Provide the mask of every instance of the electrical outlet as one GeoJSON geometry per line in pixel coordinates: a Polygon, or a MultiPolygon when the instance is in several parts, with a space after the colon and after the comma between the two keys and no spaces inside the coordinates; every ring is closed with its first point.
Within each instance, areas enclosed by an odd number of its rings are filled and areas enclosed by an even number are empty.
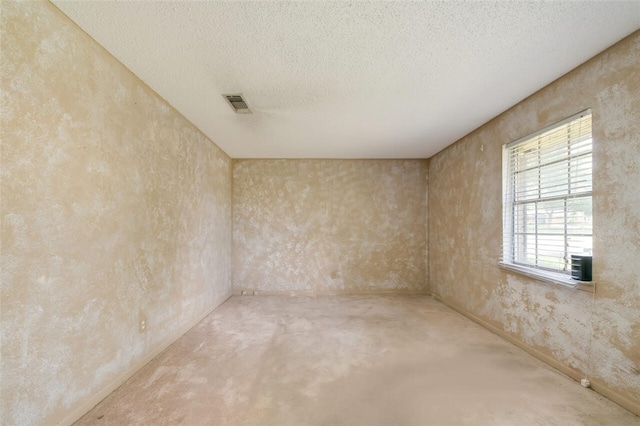
{"type": "Polygon", "coordinates": [[[145,314],[141,312],[140,311],[139,320],[139,333],[143,333],[146,331],[147,325],[147,319],[145,314]]]}

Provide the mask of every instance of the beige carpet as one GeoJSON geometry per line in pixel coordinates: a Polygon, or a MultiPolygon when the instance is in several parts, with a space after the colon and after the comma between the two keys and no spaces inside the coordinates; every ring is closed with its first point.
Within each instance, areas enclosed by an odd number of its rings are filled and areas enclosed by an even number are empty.
{"type": "Polygon", "coordinates": [[[304,298],[249,296],[231,298],[166,351],[146,366],[77,423],[85,425],[403,425],[639,425],[640,418],[562,374],[483,328],[428,297],[384,296],[355,296],[304,298]]]}

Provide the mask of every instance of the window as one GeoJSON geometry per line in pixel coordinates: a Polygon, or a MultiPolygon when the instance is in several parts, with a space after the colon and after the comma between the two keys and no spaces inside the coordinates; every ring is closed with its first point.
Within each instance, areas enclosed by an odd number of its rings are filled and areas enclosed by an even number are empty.
{"type": "Polygon", "coordinates": [[[561,283],[570,281],[571,265],[571,255],[592,255],[592,155],[591,112],[588,110],[529,136],[507,144],[503,150],[504,175],[503,194],[503,250],[501,264],[506,267],[561,283]]]}

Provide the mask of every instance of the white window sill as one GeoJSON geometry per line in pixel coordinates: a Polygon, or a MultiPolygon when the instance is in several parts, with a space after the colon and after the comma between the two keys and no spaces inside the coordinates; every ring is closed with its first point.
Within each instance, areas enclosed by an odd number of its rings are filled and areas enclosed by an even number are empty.
{"type": "Polygon", "coordinates": [[[504,269],[541,281],[548,282],[571,288],[590,292],[594,292],[595,284],[593,281],[582,281],[576,280],[567,275],[561,274],[510,264],[499,262],[499,266],[504,269]]]}

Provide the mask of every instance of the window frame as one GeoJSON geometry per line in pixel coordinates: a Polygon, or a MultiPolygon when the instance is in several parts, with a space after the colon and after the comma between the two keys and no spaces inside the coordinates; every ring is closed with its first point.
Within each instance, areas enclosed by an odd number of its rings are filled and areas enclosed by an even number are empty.
{"type": "MultiPolygon", "coordinates": [[[[541,280],[566,286],[575,287],[582,283],[572,278],[569,246],[568,241],[570,237],[585,237],[593,239],[593,228],[592,209],[590,215],[591,221],[589,226],[592,231],[588,234],[577,234],[568,232],[568,226],[572,224],[569,213],[579,210],[569,208],[569,200],[588,199],[592,207],[593,199],[593,116],[590,108],[580,112],[526,136],[503,145],[502,156],[502,205],[502,251],[499,264],[503,268],[541,280]],[[550,233],[549,236],[561,236],[563,241],[563,257],[556,260],[563,260],[563,269],[546,267],[541,264],[538,249],[540,236],[547,234],[538,231],[538,205],[552,201],[562,201],[564,213],[562,223],[563,233],[550,233]],[[543,162],[541,158],[542,146],[541,137],[546,134],[550,134],[575,121],[582,120],[586,115],[590,118],[589,139],[588,150],[575,156],[571,154],[571,149],[580,143],[580,135],[575,139],[567,138],[567,154],[556,160],[543,162]],[[551,188],[543,185],[541,171],[553,164],[567,162],[567,172],[553,178],[561,182],[566,175],[566,190],[555,196],[543,196],[542,191],[551,188]],[[589,156],[590,167],[587,173],[590,183],[588,190],[572,193],[572,159],[589,156]],[[533,166],[524,166],[519,168],[513,164],[514,156],[513,151],[516,147],[536,143],[536,137],[538,146],[535,155],[539,156],[533,166]],[[528,198],[518,192],[517,176],[531,170],[538,172],[538,184],[533,186],[537,196],[528,198]],[[516,209],[531,205],[535,207],[535,232],[526,232],[526,220],[521,217],[516,220],[516,209]],[[535,251],[533,257],[533,263],[520,261],[522,257],[526,257],[528,235],[535,239],[535,251]],[[516,223],[523,227],[523,231],[516,230],[516,223]],[[525,243],[518,242],[518,237],[522,237],[525,243]],[[518,257],[515,252],[521,252],[518,257]]],[[[555,142],[547,146],[554,147],[555,142]]]]}

